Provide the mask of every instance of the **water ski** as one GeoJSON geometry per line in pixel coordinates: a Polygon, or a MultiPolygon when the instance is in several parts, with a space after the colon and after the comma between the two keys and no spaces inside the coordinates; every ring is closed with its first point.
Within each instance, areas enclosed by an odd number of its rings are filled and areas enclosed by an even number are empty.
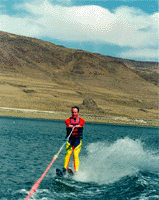
{"type": "Polygon", "coordinates": [[[63,174],[62,170],[61,170],[57,168],[56,171],[56,175],[60,177],[63,177],[64,174],[63,174]]]}
{"type": "Polygon", "coordinates": [[[56,170],[56,175],[60,177],[62,177],[67,174],[71,176],[75,175],[74,174],[73,170],[69,168],[65,171],[67,172],[62,172],[64,171],[58,168],[56,170]]]}
{"type": "Polygon", "coordinates": [[[68,174],[73,176],[74,175],[74,171],[73,173],[72,169],[68,168],[67,173],[68,171],[68,174]]]}

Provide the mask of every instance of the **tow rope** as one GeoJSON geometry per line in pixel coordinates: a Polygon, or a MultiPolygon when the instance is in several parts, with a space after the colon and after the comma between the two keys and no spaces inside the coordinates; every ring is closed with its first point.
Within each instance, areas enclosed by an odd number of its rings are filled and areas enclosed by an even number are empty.
{"type": "Polygon", "coordinates": [[[45,171],[42,175],[38,180],[39,181],[36,181],[34,185],[32,187],[28,194],[28,195],[25,199],[25,200],[29,200],[29,199],[36,191],[42,180],[48,171],[51,167],[54,162],[58,157],[58,156],[69,139],[75,127],[73,127],[72,130],[69,135],[66,139],[65,143],[63,144],[57,154],[55,155],[54,156],[51,162],[48,167],[47,167],[45,171]]]}

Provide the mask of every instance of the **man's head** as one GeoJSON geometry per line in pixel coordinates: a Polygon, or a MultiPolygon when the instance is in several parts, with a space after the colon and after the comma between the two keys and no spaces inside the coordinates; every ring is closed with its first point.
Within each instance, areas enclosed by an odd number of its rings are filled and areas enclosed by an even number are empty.
{"type": "Polygon", "coordinates": [[[73,106],[75,107],[72,107],[71,112],[72,110],[72,116],[73,118],[77,118],[79,113],[79,108],[77,106],[73,106]]]}

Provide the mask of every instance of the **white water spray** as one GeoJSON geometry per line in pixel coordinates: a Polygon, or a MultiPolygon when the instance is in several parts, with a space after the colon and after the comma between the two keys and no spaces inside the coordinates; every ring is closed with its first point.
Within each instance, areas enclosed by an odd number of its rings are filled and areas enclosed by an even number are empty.
{"type": "Polygon", "coordinates": [[[81,159],[80,166],[81,172],[80,170],[75,178],[77,181],[90,182],[96,182],[100,184],[104,184],[111,183],[117,181],[123,177],[128,175],[130,176],[134,174],[139,170],[143,168],[143,169],[150,170],[159,171],[159,158],[151,153],[153,152],[144,151],[143,147],[140,140],[133,140],[129,138],[123,138],[125,139],[120,139],[113,143],[114,144],[109,145],[103,142],[101,143],[93,143],[87,146],[88,155],[86,157],[81,159]]]}

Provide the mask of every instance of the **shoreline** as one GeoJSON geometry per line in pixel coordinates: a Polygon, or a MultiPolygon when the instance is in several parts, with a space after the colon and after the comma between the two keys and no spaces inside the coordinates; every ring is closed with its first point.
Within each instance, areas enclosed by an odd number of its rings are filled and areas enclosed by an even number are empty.
{"type": "MultiPolygon", "coordinates": [[[[60,120],[64,121],[66,118],[70,117],[70,112],[54,111],[37,110],[31,109],[14,108],[4,107],[0,107],[0,116],[3,117],[9,117],[26,118],[37,119],[60,120]]],[[[86,122],[91,123],[113,124],[120,125],[131,125],[135,126],[154,127],[159,127],[159,120],[157,119],[152,119],[154,120],[148,119],[150,120],[138,119],[132,119],[127,117],[117,116],[110,116],[104,115],[92,114],[80,113],[79,117],[80,116],[85,119],[86,122]]]]}

